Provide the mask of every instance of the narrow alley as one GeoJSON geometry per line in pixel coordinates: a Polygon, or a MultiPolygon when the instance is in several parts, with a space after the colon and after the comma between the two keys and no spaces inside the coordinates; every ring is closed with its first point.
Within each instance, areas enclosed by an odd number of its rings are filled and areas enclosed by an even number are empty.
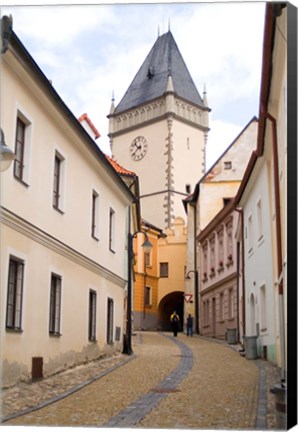
{"type": "Polygon", "coordinates": [[[177,339],[170,333],[138,332],[133,337],[133,347],[134,355],[130,356],[120,355],[83,365],[34,383],[18,385],[2,392],[2,424],[7,425],[117,427],[165,428],[228,429],[274,429],[276,425],[273,398],[268,390],[278,377],[278,368],[263,360],[248,360],[240,355],[236,346],[197,336],[189,337],[179,332],[177,339]]]}

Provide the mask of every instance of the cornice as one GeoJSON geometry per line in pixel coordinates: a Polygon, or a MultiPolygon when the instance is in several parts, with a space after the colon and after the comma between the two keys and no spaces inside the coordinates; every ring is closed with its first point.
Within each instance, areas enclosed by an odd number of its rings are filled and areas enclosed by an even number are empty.
{"type": "Polygon", "coordinates": [[[107,280],[122,288],[126,286],[126,281],[122,278],[104,267],[98,263],[89,258],[45,232],[39,228],[5,208],[1,207],[1,223],[16,231],[52,251],[68,259],[76,264],[85,268],[97,274],[107,280]]]}
{"type": "Polygon", "coordinates": [[[168,118],[170,116],[174,119],[178,120],[191,126],[206,132],[210,130],[206,116],[208,116],[208,109],[196,106],[188,102],[181,99],[175,98],[174,108],[171,112],[166,110],[166,103],[165,99],[156,99],[144,105],[138,106],[132,109],[109,115],[110,123],[110,131],[108,135],[111,139],[125,133],[138,129],[142,126],[146,126],[168,118]]]}
{"type": "Polygon", "coordinates": [[[236,271],[232,273],[224,278],[217,281],[216,283],[205,288],[201,288],[200,290],[200,294],[201,296],[227,283],[232,281],[234,278],[236,282],[237,280],[237,273],[236,271]]]}

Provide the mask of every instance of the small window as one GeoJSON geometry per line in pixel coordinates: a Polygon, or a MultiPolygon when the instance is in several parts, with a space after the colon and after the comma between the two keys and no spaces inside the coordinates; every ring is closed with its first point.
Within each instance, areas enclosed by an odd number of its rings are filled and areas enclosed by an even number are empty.
{"type": "Polygon", "coordinates": [[[230,161],[225,161],[224,164],[224,168],[225,170],[229,170],[232,169],[232,162],[230,161]]]}
{"type": "Polygon", "coordinates": [[[53,335],[60,335],[61,308],[61,277],[54,274],[51,274],[51,281],[50,304],[50,312],[49,329],[49,333],[53,335]]]}
{"type": "Polygon", "coordinates": [[[63,209],[63,191],[64,179],[65,161],[63,157],[57,152],[55,153],[54,164],[54,168],[53,191],[53,207],[57,210],[62,211],[63,209]]]}
{"type": "Polygon", "coordinates": [[[110,208],[109,215],[109,249],[110,251],[115,252],[115,212],[112,208],[110,208]]]}
{"type": "Polygon", "coordinates": [[[186,193],[189,194],[191,193],[191,185],[190,184],[186,184],[185,189],[186,189],[186,193]]]}
{"type": "Polygon", "coordinates": [[[96,339],[96,302],[97,296],[95,291],[91,290],[89,292],[89,323],[88,336],[90,341],[95,341],[96,339]]]}
{"type": "Polygon", "coordinates": [[[145,288],[145,304],[146,306],[150,306],[152,305],[151,292],[151,287],[147,286],[145,288]]]}
{"type": "Polygon", "coordinates": [[[230,288],[228,292],[228,301],[229,315],[229,319],[235,318],[234,317],[234,295],[233,288],[230,288]]]}
{"type": "Polygon", "coordinates": [[[9,263],[8,287],[7,296],[7,305],[6,324],[6,328],[17,330],[21,330],[22,305],[23,291],[24,267],[23,261],[11,257],[9,263]]]}
{"type": "Polygon", "coordinates": [[[248,251],[249,253],[252,252],[253,248],[253,232],[252,219],[252,215],[250,214],[248,218],[248,226],[247,224],[248,231],[247,236],[248,234],[248,251]]]}
{"type": "Polygon", "coordinates": [[[258,241],[260,241],[263,237],[263,230],[262,213],[262,203],[260,198],[257,203],[257,211],[258,229],[258,241]]]}
{"type": "Polygon", "coordinates": [[[15,151],[15,155],[16,155],[14,163],[14,176],[18,179],[22,181],[23,181],[24,156],[25,150],[25,130],[26,126],[24,122],[19,118],[17,118],[16,132],[15,151]]]}
{"type": "Polygon", "coordinates": [[[231,202],[231,198],[223,198],[223,205],[225,206],[231,202]]]}
{"type": "Polygon", "coordinates": [[[107,342],[108,344],[112,344],[113,342],[113,334],[114,310],[114,301],[110,298],[108,298],[107,311],[107,342]]]}
{"type": "Polygon", "coordinates": [[[91,225],[91,234],[93,238],[98,239],[99,237],[99,228],[98,224],[99,208],[99,196],[93,189],[92,194],[92,206],[91,225]]]}
{"type": "Polygon", "coordinates": [[[163,278],[168,278],[168,263],[160,263],[160,277],[163,278]]]}

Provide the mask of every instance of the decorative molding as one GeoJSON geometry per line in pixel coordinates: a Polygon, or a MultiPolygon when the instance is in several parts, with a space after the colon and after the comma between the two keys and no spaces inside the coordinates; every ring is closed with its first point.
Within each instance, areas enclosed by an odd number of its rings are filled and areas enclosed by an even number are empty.
{"type": "Polygon", "coordinates": [[[166,102],[164,98],[160,98],[154,100],[147,104],[138,106],[135,108],[119,113],[111,114],[108,116],[110,125],[109,128],[109,136],[111,138],[120,134],[140,127],[166,118],[170,115],[172,119],[178,119],[204,131],[206,136],[205,141],[207,144],[207,132],[209,131],[208,120],[208,111],[193,105],[185,101],[175,98],[174,109],[171,111],[167,111],[166,102]]]}
{"type": "Polygon", "coordinates": [[[94,261],[67,245],[52,236],[44,231],[5,208],[1,207],[1,222],[5,225],[54,252],[95,273],[107,280],[122,288],[124,288],[126,284],[125,280],[104,267],[98,263],[94,261]]]}

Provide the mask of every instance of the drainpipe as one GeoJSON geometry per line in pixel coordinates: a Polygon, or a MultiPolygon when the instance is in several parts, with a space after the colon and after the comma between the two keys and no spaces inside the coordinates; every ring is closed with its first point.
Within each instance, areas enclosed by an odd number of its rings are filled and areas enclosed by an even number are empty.
{"type": "Polygon", "coordinates": [[[283,276],[282,253],[281,227],[280,204],[279,172],[278,159],[277,130],[276,119],[272,115],[267,112],[263,113],[264,118],[266,118],[271,121],[272,127],[272,134],[273,138],[272,142],[273,154],[273,164],[274,184],[275,204],[276,226],[277,257],[277,278],[279,303],[280,325],[280,335],[281,357],[281,380],[285,382],[285,328],[284,307],[283,284],[283,276]]]}
{"type": "Polygon", "coordinates": [[[242,277],[242,324],[243,336],[245,336],[246,332],[246,323],[245,302],[245,261],[244,250],[245,252],[244,245],[244,225],[243,210],[244,209],[235,207],[235,210],[240,214],[241,222],[241,234],[242,252],[241,257],[242,277]]]}

